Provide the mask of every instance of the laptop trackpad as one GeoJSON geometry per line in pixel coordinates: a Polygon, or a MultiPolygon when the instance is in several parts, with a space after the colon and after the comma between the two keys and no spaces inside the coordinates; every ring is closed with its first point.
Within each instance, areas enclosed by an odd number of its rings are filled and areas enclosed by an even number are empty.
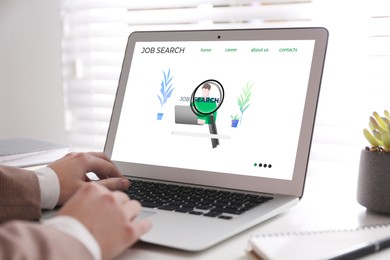
{"type": "Polygon", "coordinates": [[[153,212],[147,211],[142,210],[138,216],[137,219],[143,219],[151,216],[157,213],[153,212]]]}

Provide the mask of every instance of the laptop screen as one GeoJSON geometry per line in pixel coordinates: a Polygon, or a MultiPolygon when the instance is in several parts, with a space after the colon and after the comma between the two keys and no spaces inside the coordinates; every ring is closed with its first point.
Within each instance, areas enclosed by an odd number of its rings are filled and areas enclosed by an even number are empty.
{"type": "Polygon", "coordinates": [[[201,173],[209,172],[229,175],[268,178],[289,181],[293,179],[296,160],[303,121],[316,41],[310,38],[304,39],[220,39],[220,35],[210,40],[150,40],[134,41],[127,51],[131,53],[127,72],[120,75],[124,91],[118,90],[121,105],[115,122],[115,136],[112,140],[111,160],[132,164],[183,169],[182,174],[186,174],[186,169],[201,173]]]}

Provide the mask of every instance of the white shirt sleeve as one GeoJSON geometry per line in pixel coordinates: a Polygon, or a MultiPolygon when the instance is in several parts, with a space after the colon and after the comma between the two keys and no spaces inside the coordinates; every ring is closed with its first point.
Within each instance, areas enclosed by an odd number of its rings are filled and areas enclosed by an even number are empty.
{"type": "Polygon", "coordinates": [[[68,234],[81,242],[89,251],[93,257],[94,260],[101,260],[102,258],[100,247],[96,240],[83,224],[76,219],[72,217],[68,216],[58,216],[43,221],[44,226],[49,226],[56,229],[68,234]]]}
{"type": "Polygon", "coordinates": [[[53,209],[57,204],[59,199],[60,191],[60,184],[56,173],[51,168],[47,167],[43,167],[43,168],[36,169],[35,172],[37,175],[39,182],[40,191],[41,195],[41,208],[44,209],[53,209]]]}
{"type": "MultiPolygon", "coordinates": [[[[99,260],[102,258],[101,254],[100,247],[96,240],[93,236],[83,224],[76,219],[72,217],[68,216],[59,216],[44,220],[43,219],[43,224],[51,227],[61,231],[70,235],[79,240],[89,251],[93,257],[94,260],[99,260]]],[[[41,196],[41,209],[53,209],[57,204],[59,199],[60,191],[60,185],[59,180],[56,173],[50,167],[45,167],[34,170],[38,178],[41,196]]]]}

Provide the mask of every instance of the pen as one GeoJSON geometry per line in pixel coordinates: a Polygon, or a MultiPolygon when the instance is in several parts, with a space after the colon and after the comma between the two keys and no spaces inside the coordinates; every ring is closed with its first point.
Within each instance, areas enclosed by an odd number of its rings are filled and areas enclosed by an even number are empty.
{"type": "Polygon", "coordinates": [[[369,255],[387,248],[390,247],[390,237],[371,242],[358,244],[346,249],[342,251],[341,251],[333,257],[332,257],[327,260],[350,260],[359,258],[365,256],[369,255]]]}

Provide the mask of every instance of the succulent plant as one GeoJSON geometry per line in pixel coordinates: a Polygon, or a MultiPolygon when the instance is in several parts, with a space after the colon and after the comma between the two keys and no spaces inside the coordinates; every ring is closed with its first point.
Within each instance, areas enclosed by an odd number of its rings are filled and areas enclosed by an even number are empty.
{"type": "Polygon", "coordinates": [[[384,117],[382,117],[375,111],[371,117],[370,115],[369,126],[370,130],[364,129],[363,133],[365,137],[372,146],[368,149],[372,151],[385,152],[390,153],[390,114],[386,109],[384,112],[384,117]]]}

